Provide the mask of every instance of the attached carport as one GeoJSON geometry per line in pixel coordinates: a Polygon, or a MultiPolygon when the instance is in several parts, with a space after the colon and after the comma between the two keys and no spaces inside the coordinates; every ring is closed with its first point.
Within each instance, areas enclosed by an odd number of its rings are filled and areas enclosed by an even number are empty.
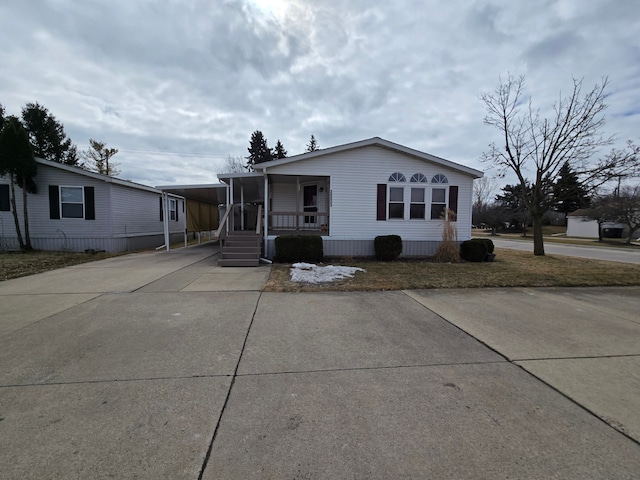
{"type": "MultiPolygon", "coordinates": [[[[189,233],[197,234],[199,242],[202,233],[208,232],[210,240],[212,231],[217,229],[219,225],[219,206],[227,203],[227,185],[221,183],[219,184],[179,185],[156,186],[156,188],[162,190],[163,194],[163,203],[166,213],[167,209],[167,195],[172,194],[184,197],[186,206],[185,211],[186,217],[185,246],[189,233]]],[[[164,215],[165,246],[168,251],[170,246],[168,231],[168,215],[164,215]]]]}

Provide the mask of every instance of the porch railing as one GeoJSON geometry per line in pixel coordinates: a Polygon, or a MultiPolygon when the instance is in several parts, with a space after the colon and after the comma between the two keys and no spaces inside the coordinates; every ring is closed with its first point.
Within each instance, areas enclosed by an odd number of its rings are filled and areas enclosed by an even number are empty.
{"type": "Polygon", "coordinates": [[[290,212],[272,211],[268,213],[269,229],[279,231],[308,231],[324,233],[328,233],[329,215],[323,212],[290,212]]]}

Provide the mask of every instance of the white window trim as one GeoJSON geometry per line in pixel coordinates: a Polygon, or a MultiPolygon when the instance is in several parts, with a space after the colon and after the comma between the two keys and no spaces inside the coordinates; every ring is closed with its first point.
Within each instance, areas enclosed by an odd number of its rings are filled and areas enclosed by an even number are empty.
{"type": "Polygon", "coordinates": [[[169,209],[168,207],[169,213],[169,220],[172,221],[177,221],[178,200],[173,198],[169,198],[169,209]]]}
{"type": "MultiPolygon", "coordinates": [[[[436,219],[431,218],[432,205],[434,205],[433,196],[433,191],[436,189],[440,189],[444,190],[444,208],[445,214],[449,206],[449,185],[444,183],[440,184],[431,184],[433,185],[430,189],[430,198],[428,216],[428,221],[441,221],[440,217],[436,219]]],[[[442,202],[437,202],[436,205],[442,205],[442,202]]]]}
{"type": "Polygon", "coordinates": [[[86,203],[84,190],[84,186],[72,185],[58,185],[59,194],[58,192],[59,200],[59,215],[60,219],[77,220],[84,220],[86,213],[86,203]],[[63,202],[62,193],[62,188],[80,189],[82,194],[82,202],[63,202]],[[63,203],[76,205],[81,204],[82,206],[82,217],[68,217],[63,215],[63,203]]]}
{"type": "Polygon", "coordinates": [[[404,221],[407,219],[406,212],[407,205],[405,193],[405,185],[398,182],[392,182],[387,185],[387,203],[386,207],[387,213],[387,221],[404,221]],[[403,203],[403,218],[390,218],[390,205],[393,204],[403,203]],[[393,188],[402,189],[402,202],[391,201],[391,189],[393,188]]]}
{"type": "Polygon", "coordinates": [[[414,182],[409,188],[409,199],[408,216],[407,218],[411,221],[423,221],[427,220],[427,199],[428,195],[427,191],[428,189],[424,183],[418,183],[414,182]],[[420,205],[424,205],[424,217],[420,218],[411,218],[411,204],[420,205]],[[424,198],[423,202],[415,202],[411,201],[411,189],[419,189],[423,190],[424,194],[424,198]]]}

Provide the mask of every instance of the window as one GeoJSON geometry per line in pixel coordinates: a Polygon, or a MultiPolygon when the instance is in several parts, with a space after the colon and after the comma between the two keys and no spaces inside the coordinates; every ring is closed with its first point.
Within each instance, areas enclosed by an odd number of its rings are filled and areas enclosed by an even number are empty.
{"type": "Polygon", "coordinates": [[[63,218],[84,218],[84,196],[82,187],[64,187],[60,186],[60,194],[61,216],[63,218]]]}
{"type": "Polygon", "coordinates": [[[411,219],[425,219],[425,188],[411,188],[410,218],[411,219]]]}
{"type": "Polygon", "coordinates": [[[169,204],[170,220],[175,221],[177,220],[177,201],[174,199],[169,199],[169,204]]]}
{"type": "Polygon", "coordinates": [[[404,187],[389,187],[389,202],[388,219],[404,219],[404,187]]]}
{"type": "Polygon", "coordinates": [[[10,211],[10,190],[9,185],[3,184],[0,187],[0,211],[10,211]]]}
{"type": "Polygon", "coordinates": [[[447,184],[448,182],[448,180],[446,176],[442,174],[437,174],[432,178],[431,183],[438,184],[447,184]]]}
{"type": "Polygon", "coordinates": [[[421,173],[416,173],[411,177],[410,182],[415,183],[427,183],[428,181],[425,175],[421,173]]]}
{"type": "Polygon", "coordinates": [[[444,214],[446,206],[446,188],[432,188],[431,211],[431,219],[440,219],[443,214],[444,214]]]}
{"type": "Polygon", "coordinates": [[[391,174],[388,180],[390,182],[406,182],[406,178],[403,173],[398,172],[394,172],[396,173],[391,174]]]}

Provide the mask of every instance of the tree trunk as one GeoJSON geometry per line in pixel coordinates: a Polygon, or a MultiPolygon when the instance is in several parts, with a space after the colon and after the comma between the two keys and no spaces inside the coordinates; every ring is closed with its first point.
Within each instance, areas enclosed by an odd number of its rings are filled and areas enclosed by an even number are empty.
{"type": "Polygon", "coordinates": [[[30,239],[29,226],[28,215],[27,194],[28,196],[26,185],[23,184],[21,187],[23,192],[23,204],[24,226],[24,231],[25,235],[24,239],[25,243],[25,249],[29,251],[33,250],[30,239]]]}
{"type": "Polygon", "coordinates": [[[599,242],[603,242],[602,226],[602,222],[598,222],[598,240],[599,242]]]}
{"type": "Polygon", "coordinates": [[[10,179],[11,201],[13,214],[15,225],[16,232],[18,239],[20,249],[23,250],[25,249],[25,246],[21,232],[18,216],[17,209],[15,191],[14,175],[10,173],[10,179]]]}
{"type": "Polygon", "coordinates": [[[542,216],[533,216],[533,229],[534,251],[534,255],[539,256],[545,256],[543,239],[542,222],[542,216]]]}

